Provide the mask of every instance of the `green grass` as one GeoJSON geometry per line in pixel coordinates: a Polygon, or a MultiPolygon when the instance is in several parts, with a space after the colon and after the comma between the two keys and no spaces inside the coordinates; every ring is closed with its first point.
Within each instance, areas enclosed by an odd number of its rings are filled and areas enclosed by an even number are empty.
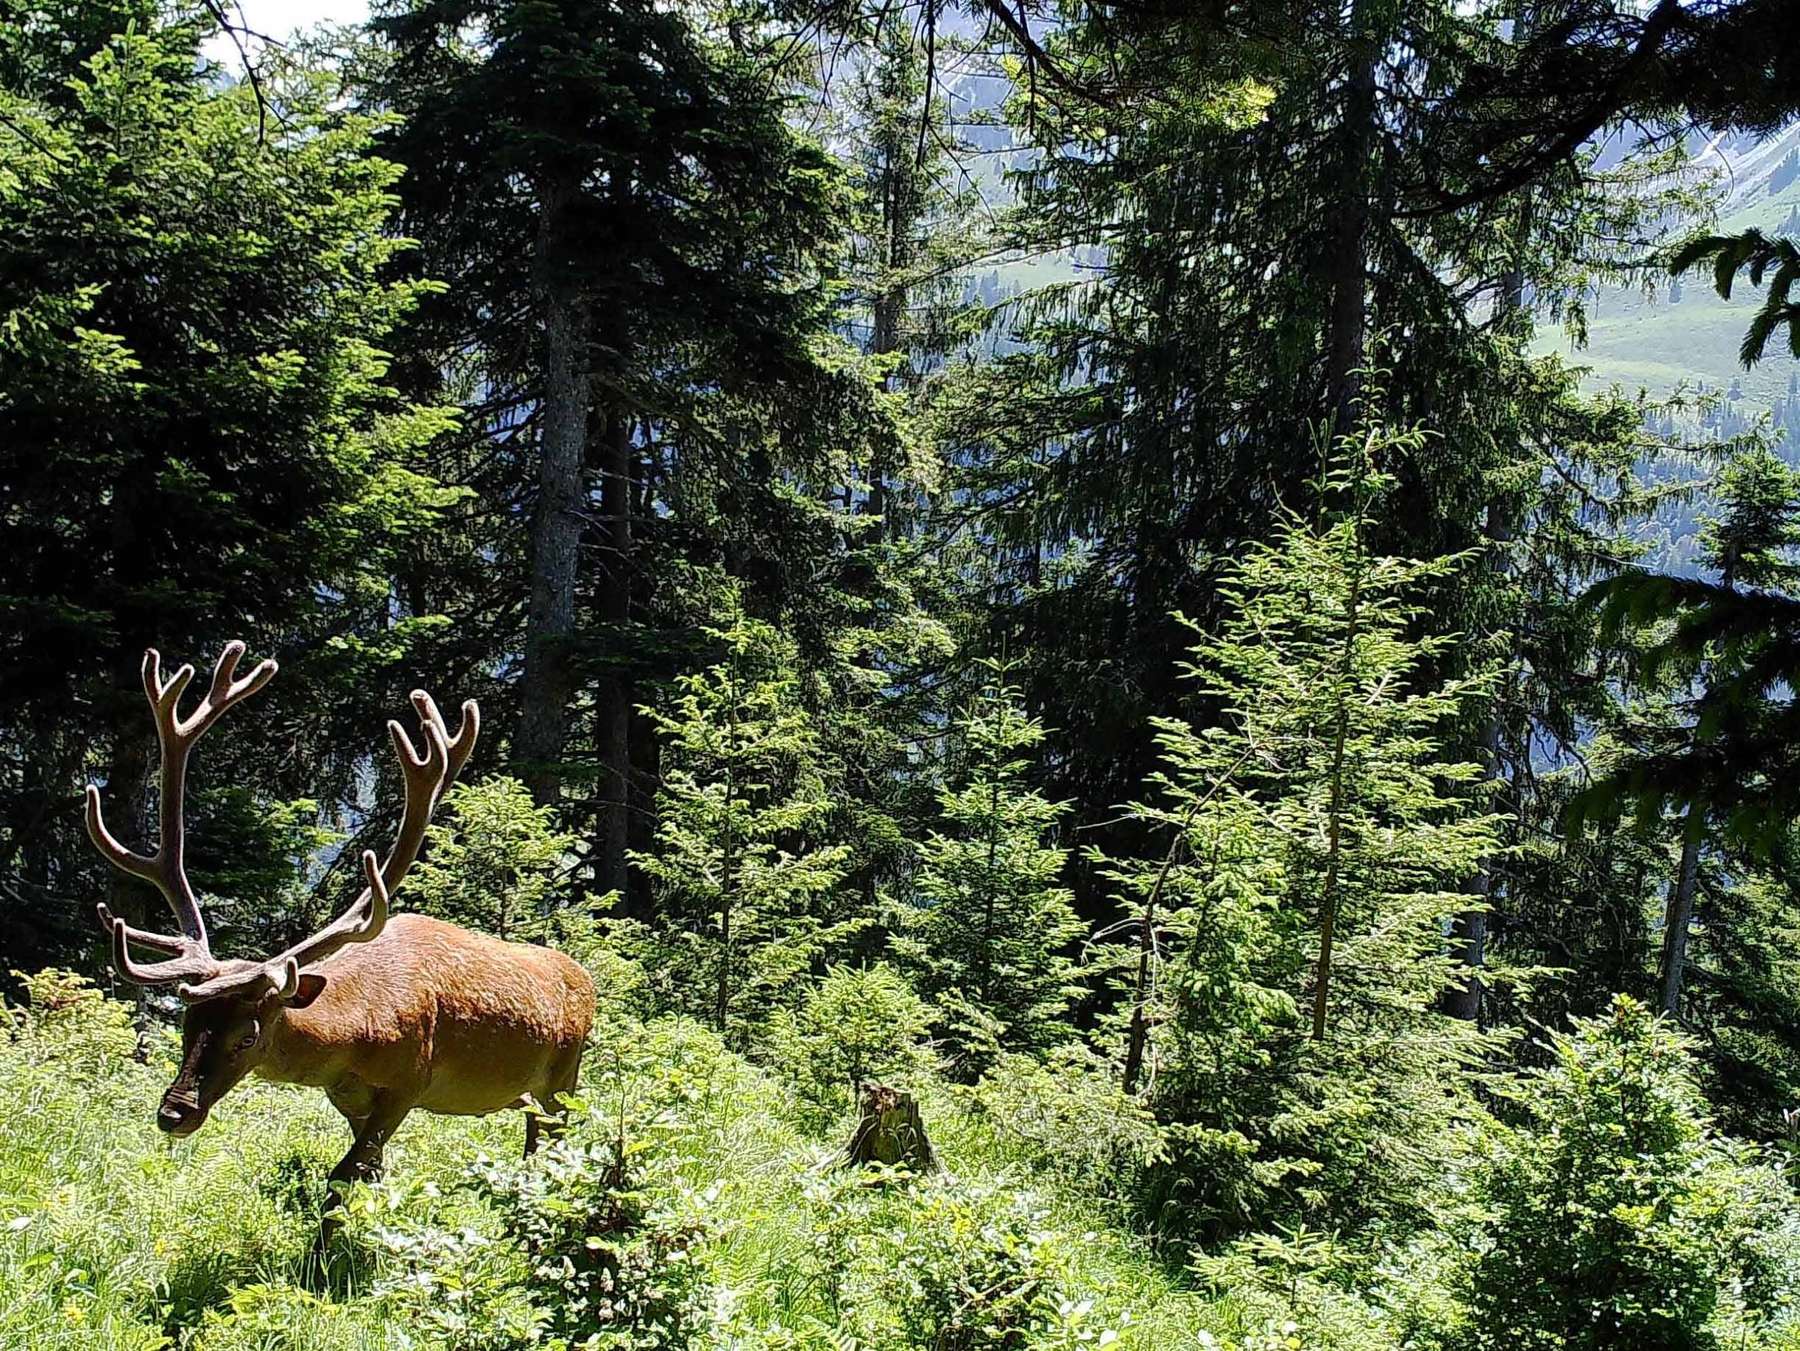
{"type": "MultiPolygon", "coordinates": [[[[523,1124],[513,1112],[479,1120],[413,1116],[389,1146],[387,1183],[355,1191],[329,1274],[308,1261],[327,1172],[349,1142],[347,1130],[317,1091],[247,1082],[187,1141],[168,1141],[152,1125],[157,1098],[174,1068],[166,1031],[140,1061],[126,1008],[63,976],[30,979],[38,1013],[0,1013],[0,1349],[188,1351],[353,1351],[581,1346],[593,1322],[584,1308],[573,1341],[555,1342],[544,1332],[582,1291],[556,1274],[609,1235],[592,1183],[620,1138],[628,1147],[629,1194],[633,1238],[678,1236],[615,1284],[625,1299],[681,1293],[685,1336],[595,1341],[601,1347],[774,1351],[1202,1351],[1423,1351],[1456,1343],[1463,1309],[1454,1295],[1455,1241],[1427,1236],[1392,1251],[1351,1253],[1343,1280],[1303,1274],[1308,1261],[1221,1259],[1225,1293],[1199,1283],[1182,1248],[1154,1251],[1090,1185],[1104,1126],[1088,1125],[1065,1155],[1023,1142],[1055,1117],[1020,1097],[978,1096],[928,1078],[914,1084],[943,1169],[912,1181],[846,1169],[839,1160],[850,1122],[736,1054],[691,1021],[602,1021],[566,1142],[514,1170],[523,1124]],[[554,1232],[591,1235],[550,1246],[517,1241],[515,1197],[491,1178],[524,1178],[532,1216],[573,1222],[554,1232]],[[1017,1313],[1013,1334],[992,1336],[994,1311],[1017,1313]]],[[[1071,1070],[1039,1077],[1059,1104],[1088,1100],[1071,1070]]],[[[1732,1335],[1731,1346],[1800,1351],[1792,1325],[1785,1340],[1732,1335]]],[[[1274,1246],[1321,1253],[1319,1234],[1274,1246]]]]}
{"type": "MultiPolygon", "coordinates": [[[[421,1325],[391,1234],[465,1235],[472,1248],[434,1273],[450,1283],[426,1302],[453,1300],[456,1281],[498,1286],[522,1273],[524,1256],[504,1243],[494,1215],[465,1185],[477,1160],[518,1154],[523,1124],[514,1112],[484,1119],[410,1117],[388,1150],[388,1184],[359,1194],[330,1283],[314,1275],[306,1259],[328,1170],[348,1143],[348,1131],[318,1091],[248,1082],[229,1096],[194,1138],[173,1142],[154,1130],[155,1103],[174,1068],[168,1039],[141,1064],[130,1057],[123,1006],[91,1003],[0,1048],[0,1337],[0,1347],[309,1351],[459,1344],[421,1325]]],[[[1005,1244],[1028,1232],[1036,1268],[1053,1280],[1065,1328],[1034,1345],[1112,1344],[1122,1349],[1204,1345],[1202,1331],[1224,1340],[1244,1311],[1190,1289],[1181,1271],[1108,1222],[1103,1205],[1034,1176],[951,1088],[926,1085],[923,1105],[946,1171],[923,1185],[875,1185],[837,1163],[848,1121],[817,1119],[782,1085],[689,1024],[661,1023],[629,1033],[638,1057],[620,1071],[603,1048],[590,1058],[588,1111],[571,1138],[610,1139],[622,1107],[640,1146],[663,1163],[645,1170],[666,1203],[704,1218],[706,1272],[718,1327],[703,1344],[747,1348],[907,1345],[889,1289],[898,1254],[958,1241],[956,1225],[993,1226],[1005,1244]],[[863,1340],[836,1343],[854,1323],[863,1340]]]]}
{"type": "Polygon", "coordinates": [[[1631,394],[1642,388],[1654,395],[1666,395],[1684,383],[1691,390],[1698,381],[1717,391],[1739,384],[1747,404],[1762,409],[1785,395],[1791,363],[1781,360],[1779,352],[1746,372],[1736,358],[1744,333],[1760,304],[1760,292],[1740,285],[1729,302],[1718,297],[1705,277],[1689,278],[1680,304],[1669,304],[1665,292],[1649,299],[1637,292],[1608,290],[1591,303],[1587,346],[1574,349],[1564,334],[1547,329],[1538,340],[1538,350],[1559,352],[1573,364],[1589,368],[1584,383],[1595,390],[1617,384],[1631,394]]]}

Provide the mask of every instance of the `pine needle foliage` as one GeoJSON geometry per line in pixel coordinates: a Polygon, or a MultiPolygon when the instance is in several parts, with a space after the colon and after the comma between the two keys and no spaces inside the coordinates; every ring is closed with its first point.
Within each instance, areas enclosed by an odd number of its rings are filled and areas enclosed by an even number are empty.
{"type": "Polygon", "coordinates": [[[1527,1079],[1518,1098],[1529,1117],[1523,1129],[1498,1131],[1494,1156],[1476,1181],[1486,1214],[1471,1274],[1473,1347],[1610,1351],[1653,1347],[1681,1351],[1749,1343],[1749,1330],[1721,1339],[1723,1319],[1779,1303],[1781,1279],[1763,1239],[1787,1204],[1785,1188],[1752,1151],[1716,1135],[1694,1081],[1688,1041],[1639,1001],[1618,995],[1605,1017],[1577,1021],[1572,1032],[1551,1039],[1552,1064],[1527,1079]]]}
{"type": "Polygon", "coordinates": [[[1632,647],[1635,692],[1675,700],[1674,718],[1640,718],[1627,732],[1625,748],[1571,805],[1574,823],[1615,815],[1629,805],[1646,821],[1670,805],[1698,805],[1733,838],[1763,853],[1779,842],[1798,805],[1795,751],[1800,712],[1789,694],[1800,674],[1800,572],[1794,551],[1800,542],[1800,476],[1757,437],[1727,447],[1714,486],[1716,509],[1703,521],[1700,562],[1706,572],[1698,578],[1633,568],[1598,583],[1589,592],[1602,640],[1632,647]]]}
{"type": "Polygon", "coordinates": [[[1794,288],[1800,281],[1800,245],[1788,237],[1767,235],[1754,227],[1736,235],[1703,234],[1683,243],[1670,255],[1670,271],[1675,277],[1704,264],[1712,266],[1714,287],[1721,298],[1730,300],[1735,279],[1743,272],[1752,287],[1759,287],[1768,275],[1768,289],[1761,307],[1753,318],[1740,347],[1739,359],[1747,369],[1762,360],[1770,342],[1782,326],[1788,329],[1787,345],[1792,356],[1800,357],[1800,302],[1793,299],[1794,288]]]}
{"type": "Polygon", "coordinates": [[[1068,1013],[1079,991],[1071,950],[1082,929],[1062,877],[1070,852],[1052,841],[1066,805],[1050,801],[1029,784],[1033,753],[1046,737],[1042,722],[1027,715],[1005,664],[989,661],[986,681],[953,728],[961,772],[940,793],[941,823],[923,843],[916,887],[923,906],[910,917],[896,943],[918,972],[921,989],[938,1005],[942,1043],[962,1075],[973,1081],[1004,1051],[1040,1051],[1068,1038],[1068,1013]]]}
{"type": "Polygon", "coordinates": [[[1482,1032],[1437,1010],[1457,976],[1442,939],[1445,917],[1468,904],[1466,881],[1495,851],[1496,821],[1479,802],[1480,767],[1445,758],[1439,745],[1457,719],[1489,690],[1487,675],[1432,679],[1452,635],[1419,636],[1418,593],[1462,565],[1457,557],[1422,560],[1375,556],[1365,542],[1392,480],[1380,467],[1413,451],[1425,434],[1370,425],[1338,444],[1317,485],[1317,515],[1283,514],[1270,543],[1249,549],[1226,585],[1227,621],[1217,635],[1199,634],[1184,672],[1214,715],[1204,724],[1171,717],[1156,722],[1164,764],[1130,814],[1171,844],[1164,857],[1149,860],[1090,857],[1113,885],[1127,916],[1105,934],[1123,991],[1125,1075],[1169,1127],[1172,1159],[1149,1199],[1162,1225],[1218,1233],[1303,1221],[1327,1210],[1341,1223],[1402,1216],[1428,1188],[1454,1124],[1473,1109],[1469,1074],[1491,1049],[1482,1032]]]}
{"type": "Polygon", "coordinates": [[[740,616],[708,634],[723,651],[717,663],[681,678],[667,707],[645,710],[665,741],[656,848],[633,858],[650,879],[657,900],[656,971],[668,986],[671,1003],[708,1017],[715,1028],[743,1045],[771,1010],[855,925],[833,911],[834,893],[849,867],[849,847],[821,837],[833,803],[815,724],[797,701],[792,645],[772,625],[740,616]]]}
{"type": "Polygon", "coordinates": [[[575,836],[557,830],[552,810],[534,804],[526,787],[517,779],[499,775],[476,783],[454,785],[444,803],[445,820],[428,828],[428,853],[412,875],[411,899],[426,913],[507,938],[537,941],[549,936],[551,915],[557,907],[557,891],[575,836]]]}

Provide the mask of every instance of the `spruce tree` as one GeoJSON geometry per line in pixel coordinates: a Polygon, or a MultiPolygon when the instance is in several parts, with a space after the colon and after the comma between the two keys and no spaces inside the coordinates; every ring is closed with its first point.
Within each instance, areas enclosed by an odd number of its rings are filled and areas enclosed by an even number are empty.
{"type": "Polygon", "coordinates": [[[1790,822],[1791,701],[1780,685],[1790,667],[1792,638],[1779,617],[1799,582],[1794,546],[1800,543],[1800,477],[1756,437],[1723,446],[1713,487],[1714,507],[1701,518],[1698,579],[1627,569],[1592,589],[1603,632],[1629,660],[1615,729],[1594,748],[1595,778],[1570,800],[1571,829],[1612,834],[1623,828],[1659,843],[1662,886],[1639,889],[1640,904],[1660,913],[1658,951],[1642,992],[1667,1014],[1685,1017],[1692,989],[1689,947],[1709,896],[1720,905],[1719,923],[1750,923],[1756,934],[1721,930],[1705,947],[1744,973],[1704,992],[1707,1021],[1738,1028],[1740,1052],[1722,1050],[1717,1069],[1736,1058],[1756,1062],[1765,1081],[1791,1074],[1792,1055],[1775,1044],[1753,1052],[1755,1027],[1767,1021],[1768,1000],[1749,971],[1795,949],[1782,925],[1760,926],[1779,915],[1790,822]]]}
{"type": "Polygon", "coordinates": [[[762,17],[705,7],[405,3],[382,6],[366,85],[371,103],[403,112],[387,147],[409,170],[402,184],[403,227],[419,238],[418,269],[449,283],[410,330],[412,388],[452,393],[467,413],[459,454],[478,499],[468,516],[486,568],[467,582],[468,614],[494,651],[525,654],[497,709],[517,733],[518,773],[590,841],[578,888],[620,893],[622,913],[647,918],[654,903],[649,877],[627,859],[653,851],[662,744],[643,708],[708,655],[700,629],[727,624],[733,603],[790,635],[801,653],[798,693],[832,752],[856,769],[836,803],[844,838],[856,839],[865,904],[905,860],[897,817],[913,818],[924,797],[901,770],[923,694],[913,673],[947,646],[925,608],[937,583],[908,545],[890,540],[858,485],[879,465],[897,515],[917,501],[923,457],[891,390],[895,355],[864,355],[851,338],[868,303],[855,247],[868,219],[852,171],[801,129],[798,44],[771,47],[762,17]],[[568,363],[549,362],[559,313],[577,328],[568,363]]]}
{"type": "Polygon", "coordinates": [[[507,776],[452,787],[442,807],[442,818],[427,830],[428,853],[412,873],[409,902],[422,912],[515,941],[541,941],[552,932],[548,919],[556,909],[555,894],[565,875],[575,837],[556,830],[550,808],[535,805],[521,782],[507,776]]]}
{"type": "MultiPolygon", "coordinates": [[[[1517,1128],[1493,1127],[1491,1156],[1473,1178],[1480,1216],[1469,1277],[1470,1347],[1510,1351],[1622,1351],[1638,1347],[1705,1348],[1721,1345],[1722,1314],[1746,1303],[1759,1312],[1771,1305],[1758,1235],[1791,1210],[1791,1193],[1753,1152],[1718,1135],[1695,1084],[1690,1043],[1639,1001],[1618,995],[1601,1018],[1576,1021],[1572,1032],[1551,1037],[1548,1063],[1515,1089],[1517,1128]]],[[[1729,1339],[1752,1345],[1747,1330],[1729,1339]]]]}
{"type": "MultiPolygon", "coordinates": [[[[450,422],[443,410],[405,403],[389,384],[395,328],[431,287],[389,275],[406,248],[390,220],[398,167],[371,154],[377,121],[344,111],[342,83],[325,70],[271,57],[261,79],[283,115],[264,126],[253,89],[222,84],[200,49],[212,26],[146,5],[34,7],[32,21],[0,39],[0,294],[0,512],[8,542],[0,566],[0,636],[15,655],[0,705],[0,868],[16,881],[5,903],[12,950],[62,956],[91,940],[90,906],[66,904],[102,885],[75,810],[84,777],[104,783],[110,820],[140,847],[154,757],[137,670],[152,644],[172,662],[207,659],[226,638],[241,638],[288,668],[261,721],[286,732],[287,754],[272,758],[267,736],[239,735],[209,746],[210,771],[196,787],[193,864],[204,886],[263,887],[311,843],[303,795],[354,800],[354,767],[369,753],[367,707],[426,626],[393,623],[389,570],[431,532],[453,497],[424,474],[424,449],[450,422]],[[357,659],[371,637],[381,658],[357,659]]],[[[141,924],[146,891],[119,880],[109,903],[141,924]]]]}
{"type": "Polygon", "coordinates": [[[797,703],[793,645],[766,623],[740,617],[728,627],[711,631],[720,658],[706,669],[680,678],[667,705],[647,711],[665,744],[655,849],[634,858],[650,879],[657,899],[654,970],[668,1002],[704,1017],[737,1045],[745,1045],[775,1006],[798,998],[802,977],[819,970],[853,929],[836,896],[851,850],[822,836],[832,808],[830,778],[811,719],[797,703]]]}
{"type": "MultiPolygon", "coordinates": [[[[1275,506],[1304,500],[1317,425],[1348,431],[1373,367],[1392,417],[1437,428],[1431,440],[1395,453],[1392,507],[1377,525],[1376,546],[1402,556],[1433,557],[1485,546],[1487,564],[1438,579],[1432,605],[1471,642],[1440,654],[1448,676],[1509,640],[1532,647],[1502,708],[1532,710],[1533,720],[1469,716],[1459,753],[1488,759],[1496,780],[1528,794],[1537,716],[1566,720],[1582,685],[1539,675],[1565,660],[1551,629],[1567,578],[1569,536],[1532,537],[1566,482],[1593,487],[1588,462],[1636,439],[1636,420],[1609,400],[1585,407],[1572,371],[1530,351],[1533,314],[1555,314],[1579,328],[1584,287],[1629,260],[1586,245],[1597,236],[1635,238],[1659,215],[1673,160],[1644,157],[1603,172],[1587,157],[1552,182],[1444,213],[1438,188],[1483,172],[1480,151],[1418,105],[1420,89],[1447,90],[1517,39],[1518,6],[1299,2],[1257,7],[1258,23],[1240,26],[1203,7],[1150,4],[1117,14],[1085,6],[1044,44],[1069,79],[1020,93],[1012,126],[1035,145],[1008,242],[1076,263],[998,314],[1001,352],[947,393],[941,409],[956,490],[954,520],[974,520],[994,558],[979,649],[1023,656],[1026,700],[1053,728],[1054,792],[1074,800],[1077,825],[1119,850],[1150,847],[1110,811],[1156,763],[1149,720],[1178,708],[1177,660],[1189,638],[1169,617],[1179,610],[1211,633],[1224,621],[1219,580],[1248,546],[1267,538],[1275,506]],[[1404,361],[1382,356],[1387,332],[1404,333],[1404,361]],[[1556,558],[1556,576],[1524,566],[1531,554],[1556,558]]],[[[1470,885],[1503,902],[1505,877],[1470,885]]]]}
{"type": "Polygon", "coordinates": [[[634,746],[638,678],[674,673],[656,633],[657,579],[680,557],[750,572],[760,559],[730,556],[743,539],[721,540],[721,524],[760,541],[780,538],[782,470],[822,468],[824,435],[867,413],[866,383],[829,338],[831,252],[848,194],[830,159],[787,120],[784,78],[706,27],[707,13],[646,4],[516,3],[512,0],[395,0],[378,14],[368,99],[402,114],[384,148],[406,166],[402,219],[420,238],[419,268],[449,283],[415,329],[420,387],[437,388],[449,372],[502,470],[492,488],[508,512],[529,512],[529,534],[506,545],[523,620],[515,748],[521,773],[541,803],[586,782],[598,888],[621,890],[643,752],[634,746]],[[581,568],[584,551],[605,566],[581,568]]]}
{"type": "Polygon", "coordinates": [[[1070,949],[1082,930],[1062,877],[1070,851],[1051,842],[1065,808],[1029,786],[1033,755],[1045,740],[1042,723],[1026,715],[1004,664],[988,663],[988,682],[952,729],[958,773],[940,793],[941,823],[922,844],[915,884],[922,906],[907,919],[895,943],[919,971],[919,986],[939,1007],[942,1041],[961,1075],[975,1079],[1004,1051],[1041,1052],[1068,1037],[1068,1013],[1079,988],[1070,949]]]}
{"type": "Polygon", "coordinates": [[[1439,1010],[1458,973],[1442,942],[1444,919],[1467,901],[1460,889],[1494,852],[1496,823],[1480,801],[1481,766],[1443,754],[1457,721],[1485,695],[1485,673],[1445,680],[1431,674],[1454,635],[1419,631],[1421,595],[1467,559],[1410,560],[1376,554],[1369,541],[1394,485],[1378,466],[1424,435],[1372,426],[1343,442],[1317,485],[1318,515],[1283,514],[1272,542],[1249,549],[1226,582],[1227,621],[1218,635],[1198,634],[1185,671],[1217,719],[1156,721],[1165,766],[1152,777],[1153,798],[1131,805],[1133,821],[1168,847],[1142,861],[1091,855],[1124,904],[1112,961],[1124,994],[1119,1048],[1132,1089],[1145,1094],[1178,1143],[1158,1190],[1160,1223],[1214,1232],[1307,1220],[1328,1209],[1340,1223],[1380,1217],[1406,1221],[1440,1160],[1448,1123],[1474,1110],[1470,1073],[1488,1043],[1472,1026],[1439,1010]]]}

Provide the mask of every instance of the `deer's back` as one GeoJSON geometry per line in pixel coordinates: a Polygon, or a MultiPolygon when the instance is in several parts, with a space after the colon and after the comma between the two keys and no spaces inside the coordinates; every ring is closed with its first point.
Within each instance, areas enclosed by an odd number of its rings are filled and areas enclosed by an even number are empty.
{"type": "Polygon", "coordinates": [[[344,949],[316,969],[328,985],[310,1008],[290,1011],[287,1061],[316,1058],[319,1072],[280,1075],[324,1084],[348,1076],[385,1088],[417,1088],[421,1108],[454,1114],[499,1110],[524,1093],[543,1099],[559,1067],[578,1055],[593,1022],[594,990],[589,974],[568,956],[540,946],[509,942],[416,913],[393,915],[377,939],[344,949]]]}

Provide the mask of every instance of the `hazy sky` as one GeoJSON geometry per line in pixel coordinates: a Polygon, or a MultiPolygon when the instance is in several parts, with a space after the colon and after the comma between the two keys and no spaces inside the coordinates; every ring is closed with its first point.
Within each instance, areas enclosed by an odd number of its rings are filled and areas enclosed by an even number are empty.
{"type": "Polygon", "coordinates": [[[367,17],[367,0],[241,0],[239,8],[249,28],[276,37],[284,37],[296,29],[309,27],[318,22],[355,22],[367,17]]]}
{"type": "MultiPolygon", "coordinates": [[[[362,21],[368,14],[368,0],[240,0],[234,7],[229,0],[224,0],[226,12],[252,32],[279,39],[322,22],[342,23],[362,21]]],[[[240,57],[230,38],[220,35],[205,46],[208,57],[233,70],[240,57]]]]}

